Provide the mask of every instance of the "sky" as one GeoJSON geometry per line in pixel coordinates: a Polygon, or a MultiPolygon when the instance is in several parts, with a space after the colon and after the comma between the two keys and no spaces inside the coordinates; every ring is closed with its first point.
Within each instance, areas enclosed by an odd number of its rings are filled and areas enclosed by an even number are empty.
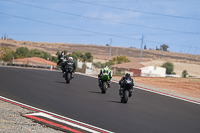
{"type": "Polygon", "coordinates": [[[168,50],[171,52],[195,54],[196,55],[200,55],[200,0],[0,0],[0,37],[6,34],[10,38],[20,41],[45,42],[54,43],[88,44],[99,45],[105,46],[108,43],[112,46],[141,48],[142,40],[143,35],[143,48],[145,44],[148,49],[155,49],[161,45],[165,44],[169,46],[168,50]]]}

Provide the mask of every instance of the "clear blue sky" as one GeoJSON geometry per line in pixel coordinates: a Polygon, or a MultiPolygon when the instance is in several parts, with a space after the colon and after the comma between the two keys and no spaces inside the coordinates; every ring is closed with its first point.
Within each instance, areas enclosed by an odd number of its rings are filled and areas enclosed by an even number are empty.
{"type": "Polygon", "coordinates": [[[139,48],[141,47],[141,39],[144,34],[144,44],[149,48],[154,49],[160,45],[165,44],[169,46],[168,50],[172,52],[196,54],[200,54],[200,0],[0,0],[0,36],[7,34],[9,38],[25,41],[46,42],[52,43],[56,42],[78,44],[88,44],[105,45],[110,43],[110,39],[112,38],[112,46],[134,47],[139,48]]]}

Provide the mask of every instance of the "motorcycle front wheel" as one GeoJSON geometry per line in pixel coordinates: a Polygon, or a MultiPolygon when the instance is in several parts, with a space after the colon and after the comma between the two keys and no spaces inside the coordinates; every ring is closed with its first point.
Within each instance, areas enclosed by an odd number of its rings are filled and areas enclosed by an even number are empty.
{"type": "Polygon", "coordinates": [[[125,90],[123,98],[123,103],[127,103],[128,102],[129,92],[128,90],[125,90]]]}

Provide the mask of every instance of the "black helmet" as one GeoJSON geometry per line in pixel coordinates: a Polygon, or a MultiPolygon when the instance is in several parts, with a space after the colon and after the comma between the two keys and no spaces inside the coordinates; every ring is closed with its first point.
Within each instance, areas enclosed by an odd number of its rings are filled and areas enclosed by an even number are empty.
{"type": "Polygon", "coordinates": [[[64,50],[63,52],[62,50],[61,55],[65,55],[64,50]]]}
{"type": "Polygon", "coordinates": [[[126,79],[131,79],[131,77],[129,73],[126,73],[125,76],[126,79]]]}

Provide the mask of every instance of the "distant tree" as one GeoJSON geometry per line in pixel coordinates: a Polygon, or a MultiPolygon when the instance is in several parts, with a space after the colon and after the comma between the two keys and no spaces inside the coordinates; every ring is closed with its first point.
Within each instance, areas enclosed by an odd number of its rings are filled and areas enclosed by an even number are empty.
{"type": "Polygon", "coordinates": [[[163,51],[167,51],[167,48],[169,48],[169,46],[165,44],[164,44],[160,46],[162,48],[159,48],[163,51]]]}
{"type": "Polygon", "coordinates": [[[4,36],[4,40],[6,40],[6,33],[4,36]]]}
{"type": "Polygon", "coordinates": [[[166,74],[172,74],[173,70],[174,70],[174,66],[173,63],[169,62],[165,62],[161,67],[162,67],[166,68],[166,74]]]}
{"type": "Polygon", "coordinates": [[[7,61],[5,62],[10,61],[11,61],[13,57],[14,52],[11,48],[7,47],[4,47],[0,48],[0,53],[1,57],[0,55],[0,60],[7,61]]]}
{"type": "Polygon", "coordinates": [[[87,52],[85,53],[86,59],[87,62],[92,62],[93,58],[93,56],[91,52],[87,52]]]}
{"type": "Polygon", "coordinates": [[[28,57],[29,55],[29,49],[26,47],[19,47],[21,48],[17,48],[15,53],[14,54],[14,55],[16,59],[28,57]]]}
{"type": "Polygon", "coordinates": [[[1,38],[3,41],[3,36],[1,38]]]}
{"type": "Polygon", "coordinates": [[[146,46],[147,45],[144,45],[144,49],[147,49],[146,46]]]}
{"type": "Polygon", "coordinates": [[[47,59],[51,61],[52,59],[52,58],[51,54],[46,52],[42,51],[42,55],[44,55],[40,57],[44,59],[46,60],[47,60],[47,59]]]}
{"type": "Polygon", "coordinates": [[[92,63],[95,67],[100,68],[102,67],[101,63],[102,64],[101,62],[95,62],[93,63],[92,63]]]}
{"type": "Polygon", "coordinates": [[[188,75],[187,71],[185,69],[182,73],[182,77],[185,78],[186,78],[186,75],[188,75]]]}
{"type": "Polygon", "coordinates": [[[93,65],[98,68],[102,68],[106,65],[107,66],[114,65],[114,62],[111,60],[107,61],[109,62],[104,63],[98,62],[94,62],[93,65]]]}
{"type": "Polygon", "coordinates": [[[126,56],[121,55],[121,56],[118,57],[118,56],[112,59],[114,60],[111,61],[115,62],[116,59],[116,63],[119,64],[129,62],[131,61],[129,60],[128,59],[126,56]]]}
{"type": "Polygon", "coordinates": [[[56,52],[57,58],[58,58],[60,54],[60,52],[58,51],[56,52]]]}
{"type": "Polygon", "coordinates": [[[67,55],[67,52],[69,51],[64,50],[65,55],[67,55]]]}
{"type": "Polygon", "coordinates": [[[52,58],[51,54],[37,49],[34,49],[30,51],[29,57],[38,57],[42,58],[46,60],[49,59],[51,62],[52,58]]]}
{"type": "Polygon", "coordinates": [[[158,50],[160,50],[156,45],[156,50],[160,51],[158,50]]]}
{"type": "Polygon", "coordinates": [[[29,57],[38,57],[42,58],[43,56],[43,55],[42,51],[41,51],[37,49],[34,49],[30,51],[29,57]]]}
{"type": "Polygon", "coordinates": [[[84,55],[83,52],[79,51],[76,51],[72,53],[73,56],[74,54],[77,58],[82,60],[84,55]]]}
{"type": "Polygon", "coordinates": [[[109,46],[109,44],[106,44],[106,46],[109,46]]]}
{"type": "Polygon", "coordinates": [[[93,56],[91,52],[88,52],[84,53],[80,51],[76,51],[72,53],[72,55],[77,57],[77,59],[79,59],[84,62],[87,61],[87,62],[91,62],[93,60],[93,56]]]}
{"type": "Polygon", "coordinates": [[[52,55],[52,60],[51,61],[55,63],[57,63],[59,61],[57,57],[53,56],[52,55]]]}

